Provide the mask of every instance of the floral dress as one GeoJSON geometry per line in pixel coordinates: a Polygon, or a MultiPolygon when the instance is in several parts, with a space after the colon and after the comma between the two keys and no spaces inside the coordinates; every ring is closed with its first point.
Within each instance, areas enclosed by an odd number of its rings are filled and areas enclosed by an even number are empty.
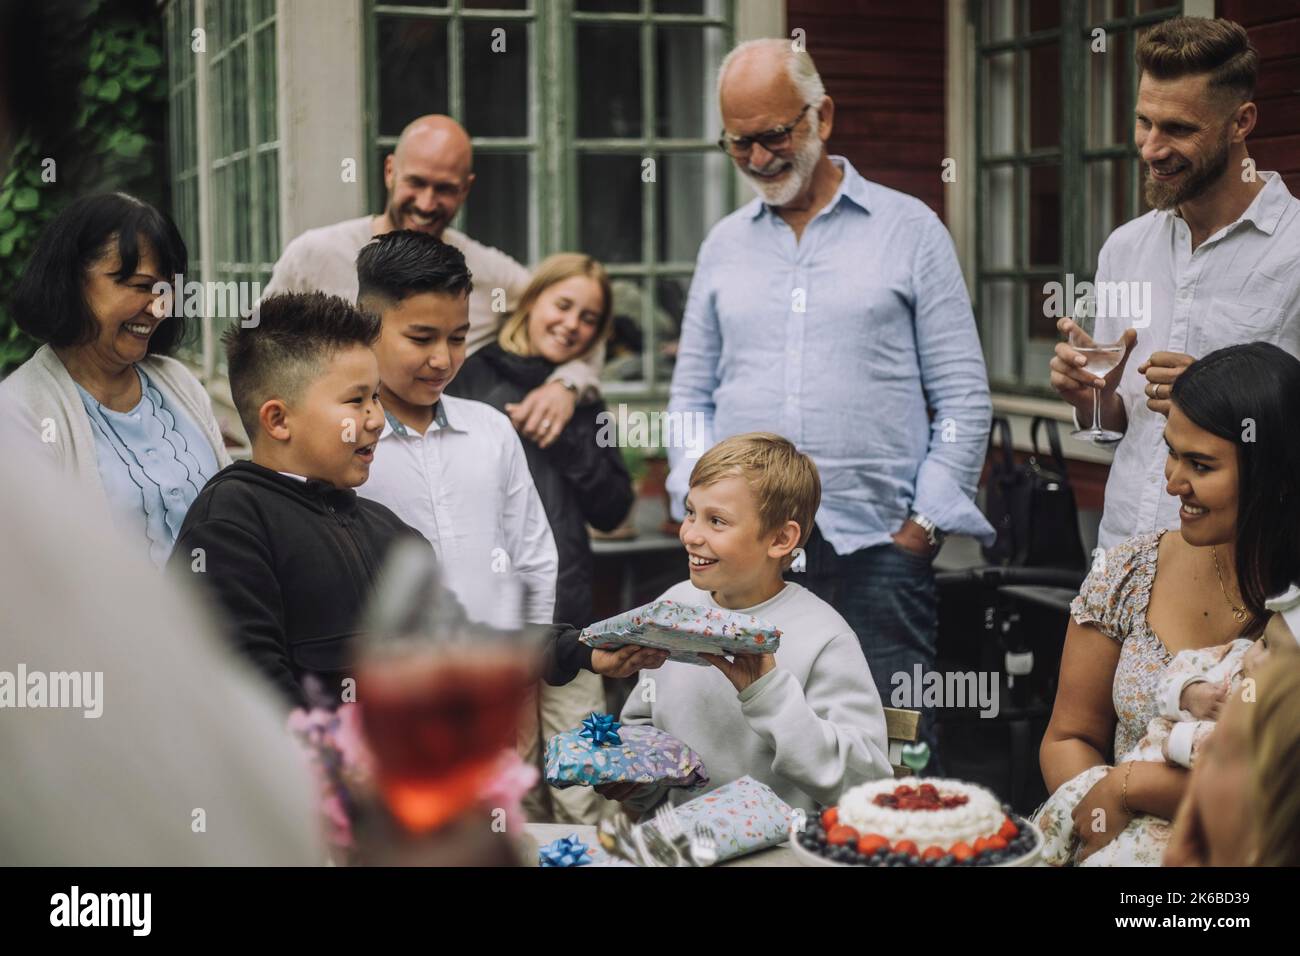
{"type": "MultiPolygon", "coordinates": [[[[1148,626],[1147,615],[1162,531],[1135,536],[1102,553],[1071,605],[1071,615],[1079,624],[1089,624],[1122,646],[1113,679],[1113,704],[1117,718],[1113,750],[1120,764],[1145,734],[1149,721],[1159,713],[1159,678],[1173,658],[1161,640],[1148,626]]],[[[1112,768],[1104,764],[1089,768],[1059,787],[1033,817],[1047,838],[1043,861],[1058,865],[1073,863],[1079,842],[1070,816],[1080,799],[1112,768]]],[[[1170,833],[1170,822],[1149,814],[1137,814],[1121,834],[1081,863],[1086,866],[1158,866],[1170,833]]]]}

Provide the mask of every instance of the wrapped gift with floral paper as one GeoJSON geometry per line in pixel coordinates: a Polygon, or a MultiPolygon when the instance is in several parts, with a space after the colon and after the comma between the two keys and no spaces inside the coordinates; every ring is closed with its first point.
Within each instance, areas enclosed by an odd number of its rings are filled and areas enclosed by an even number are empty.
{"type": "Polygon", "coordinates": [[[773,653],[779,649],[781,633],[779,629],[753,616],[717,608],[700,607],[669,600],[659,600],[589,626],[582,631],[579,639],[593,648],[605,649],[634,644],[670,651],[669,659],[686,663],[709,666],[699,654],[732,655],[738,653],[773,653]]]}
{"type": "MultiPolygon", "coordinates": [[[[793,811],[771,788],[747,775],[676,806],[675,813],[682,830],[687,833],[694,833],[698,825],[707,826],[713,833],[719,862],[777,845],[787,840],[793,811]]],[[[654,827],[653,821],[647,821],[641,827],[654,827]]]]}
{"type": "Polygon", "coordinates": [[[591,786],[612,783],[639,783],[673,787],[692,787],[708,781],[708,775],[700,757],[684,743],[666,732],[647,725],[622,727],[610,714],[592,714],[583,721],[583,726],[551,737],[547,744],[545,765],[547,782],[554,787],[591,786]]]}

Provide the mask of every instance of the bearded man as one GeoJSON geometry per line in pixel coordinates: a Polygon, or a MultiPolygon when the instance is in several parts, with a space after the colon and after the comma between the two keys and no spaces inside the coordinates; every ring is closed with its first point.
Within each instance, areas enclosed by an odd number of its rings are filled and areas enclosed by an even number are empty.
{"type": "MultiPolygon", "coordinates": [[[[863,649],[882,701],[890,705],[899,679],[933,667],[938,630],[933,558],[945,533],[972,535],[991,542],[993,531],[973,502],[990,425],[991,405],[981,346],[952,240],[939,218],[920,200],[864,179],[845,158],[826,152],[835,110],[809,55],[783,39],[742,43],[720,65],[718,88],[724,131],[719,144],[760,197],[717,223],[701,247],[685,311],[668,412],[697,423],[699,449],[670,444],[669,500],[680,518],[695,453],[730,435],[753,431],[778,432],[814,459],[823,493],[805,548],[806,569],[793,577],[835,607],[863,649]]],[[[729,516],[708,514],[709,527],[726,531],[729,516]]],[[[921,736],[932,744],[932,714],[923,714],[921,736]]],[[[726,554],[696,556],[725,563],[726,554]]]]}
{"type": "MultiPolygon", "coordinates": [[[[1096,284],[1142,282],[1148,289],[1147,327],[1129,328],[1131,316],[1105,313],[1100,293],[1095,339],[1100,343],[1124,342],[1124,360],[1102,379],[1085,370],[1085,357],[1067,343],[1058,343],[1050,364],[1052,384],[1083,421],[1091,421],[1094,400],[1099,401],[1102,426],[1122,433],[1107,482],[1099,543],[1104,549],[1133,535],[1179,526],[1181,504],[1201,511],[1200,504],[1166,494],[1164,472],[1167,455],[1163,435],[1172,383],[1194,359],[1227,345],[1267,340],[1300,357],[1300,205],[1278,173],[1256,171],[1244,143],[1257,123],[1258,111],[1253,99],[1260,59],[1243,28],[1230,20],[1182,17],[1162,22],[1146,33],[1135,52],[1140,78],[1136,108],[1135,141],[1146,169],[1145,195],[1153,210],[1113,231],[1099,253],[1096,284]],[[1136,350],[1140,365],[1129,361],[1136,350]]],[[[1075,326],[1068,317],[1057,324],[1067,335],[1075,326]]]]}

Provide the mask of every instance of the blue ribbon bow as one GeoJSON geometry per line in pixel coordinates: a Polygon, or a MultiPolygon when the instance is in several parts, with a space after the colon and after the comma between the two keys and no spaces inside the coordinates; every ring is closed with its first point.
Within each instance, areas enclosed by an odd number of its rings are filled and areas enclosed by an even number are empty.
{"type": "Polygon", "coordinates": [[[598,714],[594,712],[588,717],[583,719],[580,736],[588,738],[596,745],[603,746],[614,744],[623,744],[618,731],[621,725],[611,714],[598,714]]]}
{"type": "Polygon", "coordinates": [[[575,833],[565,838],[560,838],[546,845],[539,848],[539,862],[541,867],[571,867],[591,864],[591,857],[585,844],[579,842],[575,833]]]}

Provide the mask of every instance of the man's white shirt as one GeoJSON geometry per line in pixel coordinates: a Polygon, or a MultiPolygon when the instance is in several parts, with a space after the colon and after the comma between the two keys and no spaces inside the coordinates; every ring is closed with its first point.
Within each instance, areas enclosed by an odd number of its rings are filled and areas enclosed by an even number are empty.
{"type": "Polygon", "coordinates": [[[368,481],[356,491],[386,506],[432,542],[448,586],[464,606],[471,620],[501,624],[502,575],[513,572],[527,588],[528,602],[525,618],[532,623],[550,623],[553,616],[558,562],[556,546],[543,505],[534,484],[520,440],[507,417],[486,403],[444,395],[435,409],[435,418],[423,434],[414,433],[390,415],[377,445],[368,481]]]}
{"type": "MultiPolygon", "coordinates": [[[[1138,340],[1117,389],[1129,417],[1125,437],[1117,446],[1105,491],[1105,503],[1098,544],[1105,549],[1135,534],[1179,526],[1179,499],[1166,493],[1164,428],[1167,418],[1146,408],[1146,378],[1136,370],[1155,351],[1173,351],[1199,358],[1225,346],[1256,341],[1270,342],[1300,357],[1300,204],[1276,172],[1259,172],[1266,184],[1241,216],[1192,250],[1190,228],[1176,212],[1154,210],[1114,230],[1099,254],[1096,282],[1150,282],[1150,294],[1146,302],[1150,325],[1137,329],[1138,340]]],[[[1097,341],[1117,342],[1123,330],[1135,324],[1133,315],[1099,316],[1097,341]]]]}

